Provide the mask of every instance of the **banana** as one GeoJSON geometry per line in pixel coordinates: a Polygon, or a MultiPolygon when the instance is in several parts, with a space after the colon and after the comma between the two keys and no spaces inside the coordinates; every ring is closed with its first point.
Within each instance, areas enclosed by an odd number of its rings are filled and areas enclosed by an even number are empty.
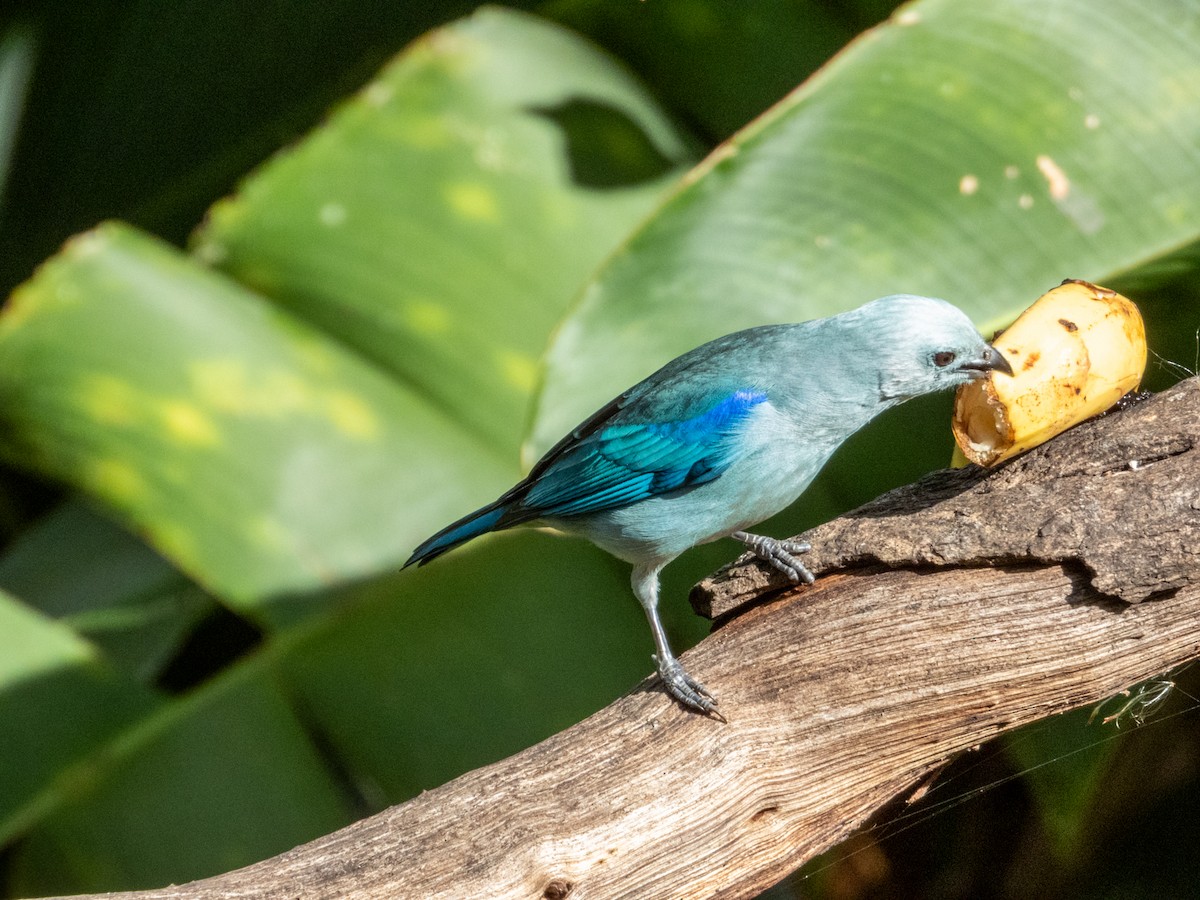
{"type": "Polygon", "coordinates": [[[1105,411],[1140,383],[1148,359],[1144,323],[1135,304],[1109,289],[1078,280],[1068,280],[1039,298],[993,341],[1012,366],[1014,376],[992,372],[987,377],[960,387],[956,395],[952,427],[958,446],[970,461],[990,467],[1040,444],[1084,420],[1105,411]]]}

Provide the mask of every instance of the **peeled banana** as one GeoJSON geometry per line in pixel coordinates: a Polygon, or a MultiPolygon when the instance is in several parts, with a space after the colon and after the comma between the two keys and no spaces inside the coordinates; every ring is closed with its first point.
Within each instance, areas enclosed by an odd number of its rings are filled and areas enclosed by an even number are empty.
{"type": "Polygon", "coordinates": [[[1042,296],[993,341],[1011,365],[1014,375],[991,372],[987,377],[960,387],[955,398],[952,431],[966,459],[984,466],[992,466],[1040,444],[1084,420],[1105,411],[1140,383],[1148,359],[1144,323],[1135,304],[1111,290],[1081,280],[1068,280],[1042,296]]]}

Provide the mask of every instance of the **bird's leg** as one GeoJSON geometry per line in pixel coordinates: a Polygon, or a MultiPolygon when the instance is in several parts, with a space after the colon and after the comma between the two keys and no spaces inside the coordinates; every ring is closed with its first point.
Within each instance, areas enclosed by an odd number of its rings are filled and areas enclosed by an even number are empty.
{"type": "Polygon", "coordinates": [[[660,676],[669,694],[685,706],[702,713],[713,713],[717,705],[716,699],[704,686],[689,675],[670,649],[657,609],[660,566],[635,566],[631,580],[634,593],[641,604],[649,622],[656,648],[654,659],[660,676]]]}
{"type": "Polygon", "coordinates": [[[813,584],[815,577],[796,556],[811,551],[811,545],[805,542],[782,540],[737,530],[729,536],[746,545],[756,556],[787,576],[793,583],[813,584]]]}

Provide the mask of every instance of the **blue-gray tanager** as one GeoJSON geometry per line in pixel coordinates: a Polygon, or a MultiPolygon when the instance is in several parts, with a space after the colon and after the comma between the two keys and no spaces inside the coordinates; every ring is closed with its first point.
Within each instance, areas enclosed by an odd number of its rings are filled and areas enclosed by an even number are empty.
{"type": "Polygon", "coordinates": [[[809,551],[809,545],[749,533],[747,529],[787,507],[803,492],[839,445],[883,410],[911,398],[955,386],[994,370],[1012,374],[1008,363],[960,310],[942,300],[895,294],[848,312],[804,323],[761,326],[723,336],[678,357],[597,411],[550,449],[523,480],[493,502],[446,527],[418,547],[405,565],[425,562],[484,533],[536,521],[582,536],[634,566],[631,585],[647,616],[655,640],[657,669],[669,693],[688,707],[709,714],[718,701],[683,668],[670,649],[657,610],[660,569],[691,547],[725,537],[735,538],[795,582],[815,580],[796,555],[809,551]]]}

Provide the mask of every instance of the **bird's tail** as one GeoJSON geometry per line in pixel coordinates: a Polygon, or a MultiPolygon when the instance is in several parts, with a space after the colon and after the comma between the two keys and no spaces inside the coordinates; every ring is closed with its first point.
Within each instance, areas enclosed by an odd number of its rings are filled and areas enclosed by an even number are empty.
{"type": "Polygon", "coordinates": [[[508,509],[498,501],[473,512],[442,529],[417,547],[402,568],[413,564],[422,565],[450,550],[470,540],[495,528],[508,509]]]}

